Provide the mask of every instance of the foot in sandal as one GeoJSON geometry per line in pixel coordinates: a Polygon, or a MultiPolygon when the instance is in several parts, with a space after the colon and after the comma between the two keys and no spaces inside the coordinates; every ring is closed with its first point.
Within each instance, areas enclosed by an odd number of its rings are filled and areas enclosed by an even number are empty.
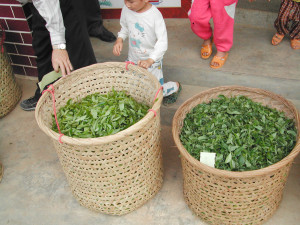
{"type": "Polygon", "coordinates": [[[296,50],[300,49],[300,39],[291,39],[291,47],[296,50]]]}
{"type": "Polygon", "coordinates": [[[272,45],[276,45],[274,46],[278,45],[283,39],[284,37],[283,33],[282,35],[278,33],[277,33],[273,36],[272,41],[272,45]]]}
{"type": "Polygon", "coordinates": [[[218,51],[216,55],[213,58],[210,64],[210,67],[214,69],[217,69],[222,67],[225,63],[228,57],[228,52],[222,52],[218,51]]]}
{"type": "Polygon", "coordinates": [[[206,59],[207,59],[211,56],[212,52],[212,46],[213,40],[209,39],[205,40],[204,40],[203,44],[201,46],[201,58],[206,59]]]}
{"type": "Polygon", "coordinates": [[[176,102],[180,93],[182,89],[182,87],[180,83],[178,82],[176,82],[178,90],[170,95],[167,96],[163,98],[163,105],[167,106],[168,105],[172,104],[176,102]]]}

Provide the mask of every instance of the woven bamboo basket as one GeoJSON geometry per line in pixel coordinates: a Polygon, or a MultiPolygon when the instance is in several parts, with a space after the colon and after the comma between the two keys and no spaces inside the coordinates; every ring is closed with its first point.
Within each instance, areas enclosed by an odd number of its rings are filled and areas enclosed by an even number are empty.
{"type": "Polygon", "coordinates": [[[20,99],[22,94],[21,90],[16,81],[13,72],[8,55],[7,54],[3,45],[5,37],[5,33],[0,23],[0,118],[4,117],[6,115],[13,110],[20,99]]]}
{"type": "Polygon", "coordinates": [[[272,216],[281,202],[283,191],[289,172],[291,166],[294,159],[300,151],[300,143],[299,138],[300,124],[299,115],[293,104],[280,96],[264,90],[253,88],[234,86],[212,88],[198,94],[184,102],[177,111],[173,119],[172,131],[175,142],[180,152],[183,172],[184,184],[183,186],[184,198],[188,206],[199,216],[208,223],[217,225],[224,224],[261,224],[272,216]],[[278,110],[284,112],[286,116],[295,120],[298,133],[296,145],[289,155],[277,163],[265,168],[253,171],[237,172],[227,171],[218,169],[205,165],[191,156],[184,147],[181,142],[179,137],[186,115],[197,105],[203,103],[207,103],[216,98],[221,94],[230,97],[241,95],[247,96],[254,101],[278,110]]]}
{"type": "Polygon", "coordinates": [[[96,138],[73,138],[66,136],[61,137],[62,144],[58,140],[60,135],[51,130],[52,122],[51,115],[53,114],[52,97],[48,92],[42,95],[36,107],[35,114],[38,125],[52,139],[63,169],[73,194],[81,205],[98,212],[115,215],[120,215],[128,213],[143,205],[157,193],[162,185],[162,155],[160,141],[160,108],[163,96],[161,91],[157,92],[161,86],[155,77],[144,69],[131,65],[126,69],[126,63],[109,62],[96,64],[74,71],[71,75],[54,83],[56,107],[58,109],[66,104],[69,99],[81,99],[88,95],[95,93],[105,94],[113,89],[117,91],[124,90],[137,101],[147,104],[156,112],[156,117],[153,111],[149,111],[143,119],[125,130],[113,135],[96,138]],[[157,99],[153,105],[154,98],[158,92],[157,99]]]}

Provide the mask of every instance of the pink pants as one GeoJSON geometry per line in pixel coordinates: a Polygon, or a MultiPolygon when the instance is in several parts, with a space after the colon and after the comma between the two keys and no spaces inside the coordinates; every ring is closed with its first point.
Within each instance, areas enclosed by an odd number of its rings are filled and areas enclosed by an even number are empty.
{"type": "Polygon", "coordinates": [[[213,18],[214,28],[213,35],[214,43],[218,51],[224,52],[229,51],[232,46],[233,42],[233,38],[234,18],[235,10],[238,0],[194,0],[191,8],[189,12],[189,17],[191,24],[191,28],[196,35],[205,40],[209,39],[212,35],[212,29],[209,22],[211,18],[213,18]]]}

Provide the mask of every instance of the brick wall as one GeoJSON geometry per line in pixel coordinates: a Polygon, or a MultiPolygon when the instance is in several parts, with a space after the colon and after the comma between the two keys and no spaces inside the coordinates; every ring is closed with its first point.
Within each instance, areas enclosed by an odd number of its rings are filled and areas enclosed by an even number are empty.
{"type": "Polygon", "coordinates": [[[5,42],[5,47],[10,58],[14,73],[17,75],[20,75],[33,77],[37,77],[36,57],[35,57],[33,48],[32,47],[32,41],[31,18],[31,13],[29,3],[22,5],[16,0],[0,0],[0,23],[4,26],[6,37],[5,42]]]}

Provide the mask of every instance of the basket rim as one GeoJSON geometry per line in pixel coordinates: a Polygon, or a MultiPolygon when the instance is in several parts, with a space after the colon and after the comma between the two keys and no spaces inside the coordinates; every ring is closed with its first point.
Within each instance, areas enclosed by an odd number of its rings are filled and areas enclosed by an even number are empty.
{"type": "Polygon", "coordinates": [[[247,178],[266,175],[275,171],[293,161],[300,151],[300,124],[299,113],[295,107],[292,103],[281,96],[265,90],[261,89],[242,86],[218,86],[220,87],[211,88],[207,90],[201,92],[193,96],[184,102],[177,110],[173,118],[172,125],[172,132],[173,138],[178,149],[180,153],[181,157],[183,157],[194,166],[199,169],[205,172],[220,176],[232,178],[247,178]],[[298,131],[297,137],[297,141],[292,151],[284,158],[278,162],[267,167],[261,169],[249,171],[230,171],[214,168],[202,163],[191,156],[182,144],[179,137],[179,128],[177,120],[182,110],[186,108],[192,104],[195,99],[199,99],[204,95],[213,92],[225,91],[226,90],[245,90],[265,95],[270,97],[273,96],[277,98],[277,100],[282,100],[282,102],[294,112],[295,119],[295,123],[298,131]]]}
{"type": "MultiPolygon", "coordinates": [[[[148,113],[139,121],[126,129],[119,132],[115,134],[101,137],[93,138],[74,138],[69,136],[63,135],[61,138],[62,143],[74,145],[87,146],[98,144],[105,144],[113,142],[124,138],[129,136],[133,133],[139,130],[144,127],[151,120],[155,118],[154,112],[148,110],[148,113]]],[[[40,114],[42,103],[50,94],[49,92],[45,92],[40,98],[37,104],[35,111],[35,117],[39,127],[44,132],[50,137],[57,141],[59,140],[60,134],[47,127],[44,122],[41,118],[40,114]]],[[[85,67],[76,70],[77,76],[88,69],[101,65],[103,67],[114,67],[125,68],[126,64],[125,62],[106,62],[102,63],[98,63],[85,67]]],[[[129,64],[127,68],[130,70],[142,73],[147,75],[156,85],[158,91],[161,85],[154,75],[142,68],[135,65],[129,64]]],[[[152,109],[156,112],[160,109],[163,98],[163,94],[160,90],[157,96],[158,100],[152,105],[152,109]]],[[[72,72],[71,75],[64,77],[64,81],[61,79],[53,84],[54,87],[60,85],[61,82],[65,82],[67,78],[71,80],[72,72]]]]}

